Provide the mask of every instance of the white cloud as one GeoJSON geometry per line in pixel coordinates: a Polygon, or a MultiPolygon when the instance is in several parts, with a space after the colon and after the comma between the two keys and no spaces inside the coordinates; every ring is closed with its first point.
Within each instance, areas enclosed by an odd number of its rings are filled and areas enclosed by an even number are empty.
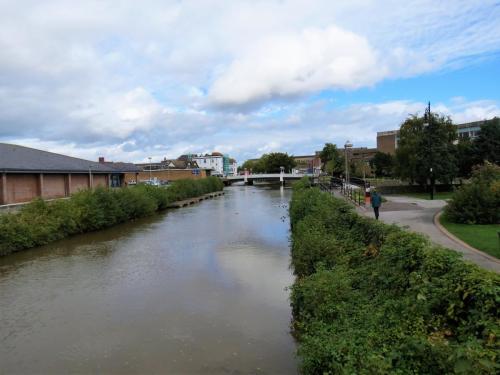
{"type": "Polygon", "coordinates": [[[69,118],[81,122],[86,123],[89,129],[96,134],[103,135],[110,135],[124,138],[129,136],[136,131],[147,131],[157,124],[160,117],[169,113],[169,110],[161,106],[152,96],[148,91],[141,87],[138,87],[130,91],[120,94],[102,97],[89,103],[84,108],[79,108],[69,113],[69,118]]]}
{"type": "Polygon", "coordinates": [[[214,102],[222,104],[239,104],[278,97],[283,97],[311,92],[329,88],[353,89],[373,84],[386,74],[385,68],[380,66],[376,54],[365,38],[334,26],[323,29],[307,29],[297,34],[274,35],[247,47],[243,55],[235,60],[215,81],[210,91],[210,96],[214,102]]]}
{"type": "MultiPolygon", "coordinates": [[[[0,141],[11,141],[93,159],[100,155],[117,160],[144,161],[149,157],[175,157],[182,153],[221,148],[241,160],[278,147],[293,153],[309,153],[328,140],[342,143],[348,138],[360,145],[374,145],[376,131],[395,128],[407,114],[422,111],[425,103],[416,102],[410,92],[402,94],[401,99],[375,103],[348,103],[340,106],[333,101],[323,102],[322,89],[347,90],[376,85],[379,81],[444,70],[475,62],[500,50],[500,9],[494,0],[473,1],[465,0],[436,1],[310,0],[229,1],[165,0],[124,1],[0,0],[0,141]],[[230,111],[220,109],[230,103],[230,111]]],[[[468,121],[499,115],[497,100],[470,102],[464,99],[435,106],[458,121],[468,121]]]]}

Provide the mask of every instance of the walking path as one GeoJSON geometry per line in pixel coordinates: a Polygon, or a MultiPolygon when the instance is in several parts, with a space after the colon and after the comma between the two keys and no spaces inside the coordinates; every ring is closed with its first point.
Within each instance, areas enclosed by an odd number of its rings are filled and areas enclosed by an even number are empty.
{"type": "MultiPolygon", "coordinates": [[[[434,217],[447,203],[443,200],[427,200],[402,196],[384,196],[387,201],[382,204],[379,219],[389,224],[395,224],[426,235],[435,243],[462,253],[464,258],[482,267],[496,272],[500,272],[500,261],[484,253],[474,249],[462,243],[457,242],[443,233],[434,223],[434,217]]],[[[357,207],[357,211],[361,214],[366,216],[373,217],[373,212],[371,208],[357,207]]]]}

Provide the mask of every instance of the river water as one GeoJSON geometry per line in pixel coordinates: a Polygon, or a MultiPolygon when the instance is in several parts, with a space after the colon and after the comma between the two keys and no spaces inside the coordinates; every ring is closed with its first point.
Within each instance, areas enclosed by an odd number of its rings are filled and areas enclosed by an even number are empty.
{"type": "Polygon", "coordinates": [[[43,247],[0,258],[0,373],[131,373],[206,374],[292,374],[297,372],[294,341],[289,332],[291,314],[286,287],[292,284],[293,278],[289,268],[289,256],[287,207],[291,191],[255,187],[236,186],[225,189],[227,195],[99,232],[74,237],[43,247]]]}

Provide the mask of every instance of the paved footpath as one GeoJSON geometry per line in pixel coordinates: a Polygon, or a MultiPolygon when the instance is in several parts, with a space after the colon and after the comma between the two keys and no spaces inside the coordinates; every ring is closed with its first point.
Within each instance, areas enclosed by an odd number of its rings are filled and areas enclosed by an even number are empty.
{"type": "MultiPolygon", "coordinates": [[[[387,223],[405,227],[413,231],[425,234],[435,243],[462,253],[464,258],[485,268],[496,272],[500,272],[500,261],[480,252],[471,249],[457,242],[446,235],[434,224],[434,217],[447,203],[443,200],[426,200],[402,196],[384,196],[387,201],[382,204],[379,219],[387,223]]],[[[363,215],[373,217],[373,211],[371,207],[366,209],[357,207],[358,212],[363,215]]]]}

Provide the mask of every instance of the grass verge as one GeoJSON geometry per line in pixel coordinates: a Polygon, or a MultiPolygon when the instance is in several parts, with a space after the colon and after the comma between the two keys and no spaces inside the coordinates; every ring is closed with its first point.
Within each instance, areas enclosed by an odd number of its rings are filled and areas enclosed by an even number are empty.
{"type": "Polygon", "coordinates": [[[438,219],[443,227],[461,240],[473,247],[500,259],[500,240],[498,234],[500,231],[500,225],[492,224],[487,224],[483,225],[477,224],[466,224],[454,223],[448,220],[444,214],[438,219]]]}

